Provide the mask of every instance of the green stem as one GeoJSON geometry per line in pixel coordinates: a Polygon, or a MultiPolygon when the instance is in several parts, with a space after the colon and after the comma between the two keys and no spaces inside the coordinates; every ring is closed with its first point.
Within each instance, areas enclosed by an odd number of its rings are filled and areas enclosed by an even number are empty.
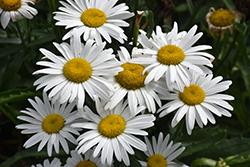
{"type": "Polygon", "coordinates": [[[233,56],[232,63],[231,67],[233,68],[236,64],[237,62],[237,59],[241,56],[240,51],[240,50],[238,47],[237,50],[234,57],[233,56]]]}
{"type": "Polygon", "coordinates": [[[133,47],[136,47],[137,45],[138,36],[139,32],[139,27],[135,26],[134,27],[133,40],[133,47]]]}
{"type": "Polygon", "coordinates": [[[229,54],[231,51],[234,45],[236,40],[237,40],[239,33],[238,32],[234,32],[236,33],[233,40],[227,48],[224,55],[222,56],[222,60],[221,61],[215,69],[214,72],[215,74],[218,70],[226,60],[230,54],[229,54]]]}
{"type": "Polygon", "coordinates": [[[201,5],[205,3],[203,3],[204,1],[205,0],[201,0],[201,2],[200,0],[196,8],[195,9],[195,10],[192,14],[191,12],[191,17],[189,21],[187,26],[186,27],[187,30],[193,23],[193,21],[196,15],[200,9],[201,5]]]}
{"type": "Polygon", "coordinates": [[[48,3],[50,8],[50,12],[53,13],[55,10],[55,4],[54,0],[48,0],[48,3]]]}
{"type": "Polygon", "coordinates": [[[48,0],[48,3],[52,17],[53,28],[56,35],[57,41],[60,42],[62,41],[62,38],[61,31],[60,27],[56,26],[55,25],[55,20],[53,18],[53,12],[56,11],[55,1],[53,0],[48,0]]]}
{"type": "Polygon", "coordinates": [[[134,6],[134,13],[136,13],[138,9],[138,0],[135,0],[134,3],[135,3],[134,6]]]}
{"type": "Polygon", "coordinates": [[[28,50],[24,40],[23,36],[21,32],[20,27],[18,23],[19,22],[15,22],[16,27],[17,29],[22,42],[22,44],[25,50],[28,52],[28,50]]]}
{"type": "Polygon", "coordinates": [[[172,138],[173,141],[176,140],[177,136],[180,135],[181,132],[184,125],[184,121],[185,122],[183,118],[179,123],[178,122],[177,128],[172,138]]]}
{"type": "Polygon", "coordinates": [[[188,6],[189,11],[191,14],[192,16],[193,14],[194,7],[192,1],[193,0],[186,0],[186,2],[188,6]]]}
{"type": "Polygon", "coordinates": [[[139,32],[140,24],[142,18],[142,14],[145,12],[142,11],[137,11],[137,15],[135,21],[134,29],[133,34],[133,47],[136,47],[137,45],[138,36],[139,32]]]}

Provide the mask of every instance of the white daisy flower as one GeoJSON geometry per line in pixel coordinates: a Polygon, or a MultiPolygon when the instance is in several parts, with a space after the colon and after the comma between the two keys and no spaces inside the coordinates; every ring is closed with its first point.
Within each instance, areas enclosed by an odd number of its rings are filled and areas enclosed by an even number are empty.
{"type": "Polygon", "coordinates": [[[101,162],[100,156],[98,156],[94,158],[93,155],[93,149],[90,149],[86,152],[85,153],[83,157],[82,155],[77,153],[77,151],[71,151],[71,157],[68,158],[64,167],[95,167],[109,167],[107,164],[103,165],[101,162]]]}
{"type": "Polygon", "coordinates": [[[48,159],[44,160],[43,165],[39,164],[30,166],[33,167],[61,167],[61,163],[60,159],[59,159],[55,157],[51,162],[51,164],[48,159]]]}
{"type": "Polygon", "coordinates": [[[134,116],[129,110],[127,106],[127,101],[124,103],[120,103],[112,110],[104,110],[102,105],[100,105],[98,101],[96,109],[99,115],[94,114],[86,105],[84,108],[85,112],[82,112],[82,117],[90,122],[76,123],[71,126],[74,127],[88,129],[90,130],[80,135],[77,140],[79,142],[76,148],[77,152],[84,154],[88,150],[94,146],[96,146],[93,153],[93,157],[95,157],[100,153],[101,157],[101,161],[104,165],[107,161],[108,166],[112,164],[114,155],[119,162],[123,161],[129,167],[130,163],[127,151],[130,155],[135,153],[131,146],[132,146],[139,150],[143,151],[147,150],[146,144],[133,135],[139,135],[144,136],[148,134],[147,132],[141,129],[149,128],[153,126],[155,118],[153,114],[148,114],[136,115],[145,109],[145,107],[141,106],[137,108],[137,111],[134,116]]]}
{"type": "Polygon", "coordinates": [[[59,153],[59,143],[67,154],[69,153],[69,148],[66,139],[72,143],[77,144],[75,137],[71,133],[76,134],[74,135],[79,135],[79,133],[76,129],[71,127],[71,124],[75,122],[75,120],[79,118],[77,111],[71,112],[75,105],[74,101],[68,105],[65,103],[61,105],[56,100],[55,103],[50,103],[46,94],[47,93],[43,93],[43,103],[39,97],[35,97],[35,101],[28,99],[28,100],[35,109],[27,108],[25,110],[21,110],[21,112],[29,116],[19,116],[16,118],[25,121],[29,123],[21,124],[16,126],[17,129],[24,129],[20,132],[23,134],[35,134],[27,140],[24,145],[25,148],[28,148],[40,142],[38,148],[38,152],[42,150],[43,147],[47,144],[47,151],[49,156],[53,155],[52,154],[53,145],[56,153],[59,153]]]}
{"type": "Polygon", "coordinates": [[[187,69],[190,69],[200,74],[211,72],[206,66],[212,67],[211,61],[205,57],[215,59],[212,55],[205,52],[201,52],[202,50],[211,49],[211,46],[205,45],[201,45],[193,47],[191,46],[202,36],[201,32],[195,35],[194,35],[197,29],[196,25],[191,28],[188,32],[183,31],[178,34],[178,27],[175,21],[172,31],[167,34],[163,33],[159,26],[156,27],[156,35],[153,31],[152,38],[148,39],[145,32],[141,31],[141,33],[138,38],[139,43],[141,44],[143,48],[135,50],[135,53],[143,54],[146,56],[139,58],[145,63],[149,64],[144,71],[149,71],[144,83],[146,84],[153,80],[157,81],[163,76],[165,76],[167,86],[170,90],[174,90],[172,84],[175,82],[180,90],[183,91],[183,85],[189,86],[191,77],[187,69]]]}
{"type": "Polygon", "coordinates": [[[85,100],[85,90],[93,100],[95,95],[106,101],[109,101],[109,91],[113,91],[113,86],[107,80],[102,77],[105,76],[113,76],[118,74],[118,72],[123,70],[119,65],[118,61],[115,59],[115,55],[112,54],[113,50],[109,49],[103,50],[105,46],[105,42],[99,45],[96,45],[93,40],[88,40],[84,46],[80,41],[80,37],[75,34],[73,38],[71,38],[71,44],[66,43],[56,44],[58,43],[53,43],[62,55],[63,56],[58,56],[49,51],[45,49],[39,49],[50,61],[41,61],[36,64],[43,66],[48,67],[48,68],[38,70],[33,74],[47,74],[34,82],[34,85],[38,85],[37,90],[44,86],[44,91],[51,90],[48,96],[50,98],[59,99],[59,103],[63,103],[67,101],[71,102],[77,99],[77,107],[82,108],[84,104],[85,100]]]}
{"type": "MultiPolygon", "coordinates": [[[[77,28],[78,36],[83,34],[83,38],[86,42],[89,39],[95,39],[98,45],[102,42],[101,36],[107,41],[111,44],[111,36],[117,40],[121,43],[124,43],[124,40],[127,40],[126,34],[125,36],[124,31],[121,27],[127,27],[130,25],[123,20],[131,17],[135,15],[127,11],[129,7],[124,4],[126,3],[122,3],[114,7],[118,0],[67,0],[68,4],[62,1],[59,2],[65,7],[59,7],[60,12],[54,12],[55,14],[54,19],[59,21],[55,25],[62,26],[66,26],[66,29],[70,28],[75,27],[77,28]]],[[[63,38],[64,41],[74,34],[71,29],[63,38]]]]}
{"type": "Polygon", "coordinates": [[[234,100],[234,97],[229,95],[224,94],[220,94],[220,92],[227,90],[232,83],[232,81],[227,81],[219,82],[223,79],[220,75],[212,80],[213,75],[202,76],[198,74],[193,72],[192,74],[193,79],[189,87],[184,86],[184,91],[182,92],[176,88],[170,96],[165,97],[161,95],[161,98],[167,100],[172,100],[160,108],[157,112],[161,112],[159,116],[162,117],[172,112],[177,109],[178,109],[171,123],[172,127],[176,126],[181,119],[186,115],[186,128],[189,135],[191,134],[193,127],[194,129],[195,120],[202,129],[203,125],[207,125],[208,121],[215,125],[215,119],[212,113],[220,117],[223,115],[231,118],[231,114],[228,110],[232,111],[233,107],[227,102],[224,100],[234,100]]]}
{"type": "Polygon", "coordinates": [[[120,47],[121,51],[118,51],[118,56],[120,60],[121,64],[121,66],[124,70],[120,72],[115,76],[111,78],[110,79],[114,86],[114,91],[112,95],[110,100],[105,107],[105,109],[109,108],[110,110],[112,109],[121,101],[127,96],[128,100],[128,104],[129,108],[132,113],[135,113],[138,105],[142,105],[147,107],[149,112],[153,112],[154,113],[156,111],[155,100],[160,107],[161,105],[161,101],[157,94],[155,92],[156,83],[152,82],[145,84],[144,83],[145,77],[146,79],[147,74],[146,72],[143,76],[141,72],[145,69],[143,65],[133,63],[133,59],[131,58],[129,53],[126,48],[122,47],[120,47]]]}
{"type": "Polygon", "coordinates": [[[139,161],[142,166],[143,167],[188,167],[185,165],[181,165],[176,163],[171,160],[173,160],[181,154],[185,149],[185,147],[180,147],[181,143],[180,142],[173,145],[173,141],[171,141],[169,142],[170,135],[169,134],[163,139],[163,133],[161,132],[159,133],[158,142],[156,140],[155,136],[152,137],[152,145],[147,137],[144,137],[147,145],[148,150],[145,152],[144,152],[148,158],[147,157],[147,162],[143,161],[139,161]]]}
{"type": "Polygon", "coordinates": [[[36,9],[32,7],[31,7],[27,4],[34,4],[34,2],[30,0],[0,0],[0,8],[1,20],[1,24],[4,29],[6,28],[11,18],[13,22],[14,22],[21,19],[23,17],[27,17],[25,18],[32,19],[33,17],[33,15],[35,15],[38,13],[36,9]]]}

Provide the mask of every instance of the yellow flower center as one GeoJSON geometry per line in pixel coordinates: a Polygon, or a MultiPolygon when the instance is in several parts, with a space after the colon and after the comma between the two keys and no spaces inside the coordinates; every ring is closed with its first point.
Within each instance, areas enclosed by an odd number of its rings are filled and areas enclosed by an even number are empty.
{"type": "Polygon", "coordinates": [[[97,167],[97,166],[94,162],[87,160],[85,160],[80,162],[75,166],[78,167],[97,167]]]}
{"type": "Polygon", "coordinates": [[[1,8],[6,11],[17,11],[21,6],[21,0],[0,0],[0,8],[1,8]]]}
{"type": "Polygon", "coordinates": [[[119,115],[112,114],[107,116],[101,120],[98,126],[98,130],[100,134],[108,138],[114,138],[122,134],[125,129],[126,125],[124,118],[119,115]]]}
{"type": "Polygon", "coordinates": [[[191,106],[196,105],[202,103],[205,98],[205,94],[202,88],[196,85],[191,84],[189,87],[184,86],[184,91],[183,93],[179,92],[179,96],[180,100],[184,102],[186,104],[191,106]]]}
{"type": "Polygon", "coordinates": [[[57,114],[51,114],[49,115],[43,120],[42,125],[43,130],[49,134],[56,133],[57,133],[64,127],[64,123],[65,121],[62,117],[61,115],[57,114]]]}
{"type": "Polygon", "coordinates": [[[129,63],[125,63],[121,65],[121,66],[124,70],[118,73],[119,74],[115,76],[116,81],[123,87],[129,90],[135,90],[145,86],[144,83],[144,81],[147,75],[147,71],[143,76],[142,73],[145,68],[142,65],[129,63]]]}
{"type": "Polygon", "coordinates": [[[234,21],[235,17],[232,11],[224,9],[219,9],[215,11],[210,15],[209,19],[211,24],[218,27],[223,27],[228,26],[232,24],[232,18],[234,21]]]}
{"type": "Polygon", "coordinates": [[[147,163],[147,167],[167,167],[167,162],[166,160],[162,155],[158,154],[155,154],[151,155],[148,159],[147,163]]]}
{"type": "Polygon", "coordinates": [[[92,73],[92,69],[88,61],[85,60],[81,58],[73,58],[66,63],[63,68],[63,73],[66,78],[70,81],[77,83],[81,83],[88,80],[90,77],[92,73]]]}
{"type": "Polygon", "coordinates": [[[183,61],[185,57],[184,53],[182,49],[174,45],[166,45],[164,46],[158,50],[158,55],[157,60],[161,63],[167,65],[177,65],[183,61]]]}
{"type": "Polygon", "coordinates": [[[106,21],[106,16],[104,12],[98,9],[94,8],[90,8],[86,10],[82,13],[81,17],[81,21],[87,26],[90,27],[94,27],[94,28],[102,26],[106,21]]]}

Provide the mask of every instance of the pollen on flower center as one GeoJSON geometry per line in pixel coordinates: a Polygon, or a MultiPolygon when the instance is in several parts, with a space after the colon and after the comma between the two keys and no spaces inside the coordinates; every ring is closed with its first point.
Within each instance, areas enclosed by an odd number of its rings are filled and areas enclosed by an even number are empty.
{"type": "Polygon", "coordinates": [[[6,11],[17,11],[21,6],[21,0],[0,0],[0,8],[1,8],[6,11]]]}
{"type": "Polygon", "coordinates": [[[115,76],[116,81],[123,87],[129,90],[135,90],[145,86],[144,83],[144,81],[147,75],[147,71],[143,76],[142,73],[145,68],[142,65],[130,63],[125,63],[120,66],[124,69],[124,70],[118,73],[119,74],[115,76]]]}
{"type": "Polygon", "coordinates": [[[74,167],[97,167],[97,165],[93,162],[89,160],[85,160],[80,162],[74,167]]]}
{"type": "Polygon", "coordinates": [[[232,24],[232,18],[234,21],[235,17],[232,11],[224,9],[219,9],[215,11],[210,15],[209,19],[211,24],[218,27],[223,27],[228,26],[232,24]]]}
{"type": "Polygon", "coordinates": [[[196,85],[191,84],[189,87],[186,87],[185,85],[183,93],[180,92],[179,95],[180,100],[184,102],[186,104],[191,106],[196,105],[202,103],[205,98],[205,94],[202,88],[196,85]]]}
{"type": "Polygon", "coordinates": [[[173,45],[166,45],[164,46],[158,50],[157,60],[161,63],[167,65],[177,65],[183,61],[185,57],[183,50],[177,46],[173,45]]]}
{"type": "Polygon", "coordinates": [[[98,126],[98,130],[100,134],[108,138],[114,138],[122,134],[125,129],[126,125],[124,118],[119,115],[112,114],[107,116],[101,120],[98,126]]]}
{"type": "Polygon", "coordinates": [[[57,114],[51,114],[46,117],[45,118],[42,123],[42,127],[44,131],[48,133],[48,134],[57,133],[64,127],[64,123],[65,121],[62,117],[61,115],[57,114]]]}
{"type": "Polygon", "coordinates": [[[88,80],[90,77],[92,73],[92,69],[88,61],[85,60],[81,58],[75,58],[70,60],[64,65],[63,69],[63,73],[66,78],[70,81],[77,83],[81,83],[88,80]]]}
{"type": "Polygon", "coordinates": [[[102,26],[106,21],[106,16],[104,12],[98,9],[94,8],[90,8],[86,10],[82,13],[81,17],[81,21],[87,26],[90,27],[94,27],[94,28],[102,26]]]}
{"type": "Polygon", "coordinates": [[[158,154],[155,154],[151,155],[148,159],[147,163],[147,167],[167,167],[167,162],[166,160],[162,155],[158,154]]]}

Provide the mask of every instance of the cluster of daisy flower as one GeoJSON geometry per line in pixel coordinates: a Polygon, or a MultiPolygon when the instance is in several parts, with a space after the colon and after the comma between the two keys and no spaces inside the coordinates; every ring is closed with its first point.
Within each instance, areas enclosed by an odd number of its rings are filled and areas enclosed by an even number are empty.
{"type": "MultiPolygon", "coordinates": [[[[173,160],[184,151],[185,147],[181,147],[181,143],[173,144],[168,134],[164,139],[162,132],[158,137],[158,142],[154,136],[151,145],[146,129],[153,126],[158,114],[160,118],[176,111],[170,126],[174,127],[185,117],[187,134],[191,135],[196,121],[201,128],[209,122],[215,124],[214,115],[230,117],[233,107],[226,101],[235,99],[231,96],[219,93],[228,89],[232,82],[223,80],[220,76],[214,78],[211,70],[213,66],[210,60],[215,56],[203,51],[212,48],[208,45],[192,46],[201,38],[202,32],[196,33],[198,27],[194,25],[188,32],[184,31],[178,32],[178,25],[175,21],[172,30],[165,34],[160,26],[156,26],[156,31],[148,38],[145,31],[141,30],[138,39],[138,46],[133,48],[132,54],[122,45],[115,56],[113,49],[106,47],[106,42],[111,43],[113,38],[122,44],[128,39],[121,27],[128,27],[129,25],[125,20],[135,15],[128,11],[128,7],[123,3],[116,5],[118,0],[68,0],[60,2],[62,6],[55,14],[56,26],[65,26],[70,29],[62,39],[70,42],[53,43],[60,55],[55,54],[41,47],[40,51],[45,57],[36,64],[43,67],[32,74],[44,74],[33,83],[37,90],[43,88],[43,100],[35,96],[35,100],[29,99],[30,104],[34,107],[21,111],[24,115],[18,116],[18,119],[29,122],[15,126],[18,129],[22,129],[21,134],[34,134],[25,142],[24,147],[29,148],[39,143],[38,151],[42,150],[47,143],[47,154],[52,157],[53,150],[58,154],[61,146],[66,153],[72,155],[67,160],[65,167],[82,166],[113,166],[114,158],[128,166],[130,165],[129,154],[135,154],[134,148],[145,153],[148,158],[144,161],[139,161],[142,166],[153,167],[173,167],[186,165],[176,164],[173,160]],[[87,99],[91,99],[96,104],[94,109],[87,105],[87,99]],[[68,142],[76,146],[74,150],[70,150],[68,142]],[[145,142],[137,136],[144,137],[145,142]],[[168,103],[161,104],[164,99],[168,103]]],[[[22,15],[28,18],[37,13],[35,9],[27,6],[27,0],[12,1],[0,0],[2,26],[6,27],[10,19],[22,15]]],[[[51,163],[45,159],[43,166],[61,166],[60,159],[55,158],[51,163]]]]}
{"type": "Polygon", "coordinates": [[[21,19],[23,17],[30,19],[34,18],[33,17],[33,15],[35,15],[38,13],[36,9],[28,5],[30,4],[34,4],[35,3],[31,0],[0,0],[0,4],[1,24],[4,29],[6,28],[9,23],[10,19],[14,22],[21,19]]]}

